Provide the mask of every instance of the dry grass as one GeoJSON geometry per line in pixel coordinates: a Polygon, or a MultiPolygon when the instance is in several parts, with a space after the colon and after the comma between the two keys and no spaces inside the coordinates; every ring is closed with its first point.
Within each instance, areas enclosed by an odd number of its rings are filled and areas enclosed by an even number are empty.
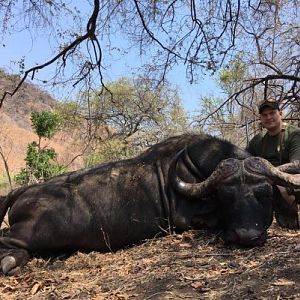
{"type": "Polygon", "coordinates": [[[264,247],[251,249],[229,249],[216,237],[205,232],[187,232],[181,235],[168,236],[164,238],[146,241],[144,244],[114,253],[77,253],[67,258],[55,258],[50,259],[34,258],[26,265],[20,274],[12,277],[2,277],[0,283],[0,299],[107,299],[116,300],[139,299],[260,299],[300,299],[300,246],[299,241],[300,233],[281,229],[275,224],[269,229],[269,239],[264,247]]]}

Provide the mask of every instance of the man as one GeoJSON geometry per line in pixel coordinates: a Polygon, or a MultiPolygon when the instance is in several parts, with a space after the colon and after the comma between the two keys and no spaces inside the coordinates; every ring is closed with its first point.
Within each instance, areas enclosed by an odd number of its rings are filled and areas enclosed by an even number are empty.
{"type": "MultiPolygon", "coordinates": [[[[282,119],[282,112],[279,107],[279,103],[272,99],[261,102],[259,106],[259,113],[262,126],[266,129],[265,133],[257,134],[250,142],[247,149],[253,156],[259,156],[265,158],[275,166],[278,166],[296,160],[300,160],[300,129],[291,125],[284,123],[282,119]]],[[[282,227],[295,228],[299,228],[297,201],[300,204],[300,190],[292,193],[285,188],[280,186],[277,186],[282,196],[286,203],[277,203],[280,215],[278,221],[282,223],[291,223],[287,220],[282,220],[284,214],[288,218],[293,219],[292,223],[282,227]]]]}

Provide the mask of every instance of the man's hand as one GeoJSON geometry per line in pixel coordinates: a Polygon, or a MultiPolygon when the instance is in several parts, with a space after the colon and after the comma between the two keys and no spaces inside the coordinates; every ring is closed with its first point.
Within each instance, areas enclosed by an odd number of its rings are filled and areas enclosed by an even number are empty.
{"type": "Polygon", "coordinates": [[[290,195],[288,192],[287,188],[280,186],[277,185],[277,187],[279,190],[283,198],[288,204],[292,205],[295,201],[295,197],[294,195],[290,195]]]}
{"type": "Polygon", "coordinates": [[[275,186],[277,187],[276,192],[274,195],[274,199],[273,208],[275,212],[275,217],[278,224],[283,228],[291,229],[296,230],[300,229],[299,222],[299,217],[297,204],[295,199],[295,195],[289,195],[289,190],[284,187],[280,186],[275,186]]]}

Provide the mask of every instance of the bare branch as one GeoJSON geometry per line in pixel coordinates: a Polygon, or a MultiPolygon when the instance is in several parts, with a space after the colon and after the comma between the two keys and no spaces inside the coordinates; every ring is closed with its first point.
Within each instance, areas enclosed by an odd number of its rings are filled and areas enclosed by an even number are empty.
{"type": "Polygon", "coordinates": [[[2,160],[4,164],[5,171],[9,182],[10,188],[11,191],[12,189],[12,182],[9,169],[7,161],[7,159],[4,154],[4,152],[1,146],[0,147],[0,155],[2,160]]]}
{"type": "MultiPolygon", "coordinates": [[[[95,32],[96,28],[96,23],[100,8],[100,0],[94,0],[94,8],[92,14],[87,23],[86,30],[86,34],[79,36],[72,42],[64,48],[64,49],[51,59],[44,63],[31,68],[25,71],[24,74],[19,82],[16,86],[12,91],[4,91],[4,92],[0,99],[0,108],[2,107],[4,99],[9,95],[12,96],[18,91],[26,79],[31,75],[31,79],[34,79],[36,72],[52,64],[62,58],[62,65],[65,66],[67,62],[68,56],[72,54],[81,43],[86,40],[89,40],[98,42],[99,49],[101,49],[100,44],[97,39],[95,32]]],[[[75,83],[76,84],[82,80],[86,77],[86,73],[82,78],[75,83]]],[[[99,70],[99,71],[101,75],[101,70],[99,70]]]]}

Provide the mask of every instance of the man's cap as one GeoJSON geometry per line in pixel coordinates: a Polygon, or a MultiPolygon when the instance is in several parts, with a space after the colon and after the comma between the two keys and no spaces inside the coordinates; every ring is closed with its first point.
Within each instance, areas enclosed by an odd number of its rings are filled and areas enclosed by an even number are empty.
{"type": "Polygon", "coordinates": [[[261,114],[264,108],[268,107],[274,110],[278,109],[279,111],[279,104],[276,100],[270,99],[265,101],[264,101],[259,104],[259,114],[261,114]]]}

